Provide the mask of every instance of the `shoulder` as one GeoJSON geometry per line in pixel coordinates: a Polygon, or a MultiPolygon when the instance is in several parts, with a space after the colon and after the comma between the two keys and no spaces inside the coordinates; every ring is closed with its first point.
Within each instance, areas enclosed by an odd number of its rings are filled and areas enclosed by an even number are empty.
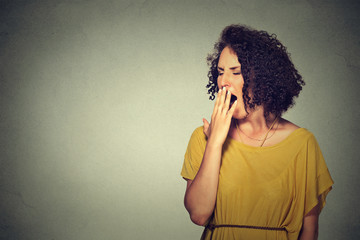
{"type": "Polygon", "coordinates": [[[196,128],[192,133],[191,138],[196,138],[203,141],[206,141],[206,135],[205,135],[203,126],[200,126],[196,128]]]}
{"type": "Polygon", "coordinates": [[[289,133],[289,134],[298,129],[300,128],[302,128],[297,125],[283,118],[280,118],[279,121],[279,127],[278,127],[280,131],[283,131],[289,133]]]}
{"type": "Polygon", "coordinates": [[[189,143],[189,147],[191,144],[192,146],[196,145],[201,146],[205,146],[207,141],[206,136],[204,133],[203,126],[199,126],[192,132],[189,143]]]}
{"type": "Polygon", "coordinates": [[[277,130],[277,134],[275,135],[276,139],[274,139],[275,141],[280,142],[286,139],[287,140],[292,140],[289,142],[293,143],[296,143],[296,145],[303,145],[300,143],[305,143],[309,141],[316,141],[314,135],[310,131],[305,128],[303,128],[285,119],[281,118],[279,121],[279,125],[277,130]]]}
{"type": "Polygon", "coordinates": [[[196,128],[195,129],[193,132],[193,136],[194,134],[199,135],[201,135],[199,136],[204,135],[205,135],[204,132],[204,127],[202,126],[200,126],[196,128]]]}
{"type": "Polygon", "coordinates": [[[203,127],[197,127],[193,132],[190,138],[185,154],[184,159],[183,172],[184,172],[182,176],[187,179],[193,179],[200,166],[206,146],[206,137],[203,131],[203,127]]]}
{"type": "Polygon", "coordinates": [[[279,125],[278,130],[282,135],[288,136],[295,132],[296,132],[296,135],[300,135],[303,137],[307,136],[310,137],[314,137],[313,133],[308,130],[309,129],[303,128],[285,119],[281,118],[279,121],[279,125]]]}

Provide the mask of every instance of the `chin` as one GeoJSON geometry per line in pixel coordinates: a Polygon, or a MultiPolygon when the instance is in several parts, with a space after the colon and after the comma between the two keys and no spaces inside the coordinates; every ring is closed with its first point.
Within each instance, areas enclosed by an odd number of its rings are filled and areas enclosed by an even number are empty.
{"type": "Polygon", "coordinates": [[[248,115],[245,110],[241,109],[240,111],[240,109],[236,109],[232,117],[234,119],[240,120],[245,119],[248,115]]]}

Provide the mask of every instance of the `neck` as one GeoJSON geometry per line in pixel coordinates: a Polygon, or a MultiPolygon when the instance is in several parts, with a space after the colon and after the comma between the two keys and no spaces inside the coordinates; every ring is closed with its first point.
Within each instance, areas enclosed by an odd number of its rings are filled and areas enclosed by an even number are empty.
{"type": "Polygon", "coordinates": [[[270,115],[266,118],[265,119],[264,112],[264,111],[262,107],[258,107],[255,111],[250,112],[249,114],[246,118],[240,119],[234,119],[237,123],[240,129],[244,132],[250,135],[257,135],[262,134],[268,130],[274,121],[276,117],[274,114],[268,114],[270,115]]]}

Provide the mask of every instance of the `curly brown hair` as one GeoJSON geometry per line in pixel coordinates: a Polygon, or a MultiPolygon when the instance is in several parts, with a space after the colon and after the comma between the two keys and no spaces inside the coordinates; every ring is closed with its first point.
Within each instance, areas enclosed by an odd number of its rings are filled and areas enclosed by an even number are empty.
{"type": "Polygon", "coordinates": [[[241,71],[244,79],[243,92],[243,98],[246,112],[248,108],[253,109],[257,106],[263,105],[265,114],[267,116],[272,113],[278,116],[285,112],[294,105],[294,97],[297,97],[305,84],[301,76],[295,68],[286,49],[278,39],[275,34],[270,34],[265,31],[259,31],[243,25],[230,25],[223,30],[220,39],[214,46],[214,53],[208,55],[207,60],[210,67],[208,75],[209,81],[207,85],[209,97],[212,101],[215,97],[215,93],[219,90],[217,85],[218,71],[217,67],[220,55],[222,51],[225,47],[230,47],[236,54],[241,65],[241,71]],[[248,96],[251,90],[252,97],[248,96]]]}

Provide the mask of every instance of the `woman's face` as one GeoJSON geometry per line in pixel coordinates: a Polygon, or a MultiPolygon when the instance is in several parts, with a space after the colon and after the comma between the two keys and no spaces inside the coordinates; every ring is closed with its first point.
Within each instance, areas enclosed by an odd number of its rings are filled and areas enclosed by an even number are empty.
{"type": "Polygon", "coordinates": [[[243,92],[242,92],[244,81],[241,71],[241,65],[238,60],[236,53],[229,47],[225,47],[221,53],[218,64],[218,76],[217,83],[220,90],[224,87],[231,92],[231,94],[237,96],[237,105],[234,113],[232,118],[240,119],[244,119],[247,115],[244,107],[243,96],[243,92]]]}

